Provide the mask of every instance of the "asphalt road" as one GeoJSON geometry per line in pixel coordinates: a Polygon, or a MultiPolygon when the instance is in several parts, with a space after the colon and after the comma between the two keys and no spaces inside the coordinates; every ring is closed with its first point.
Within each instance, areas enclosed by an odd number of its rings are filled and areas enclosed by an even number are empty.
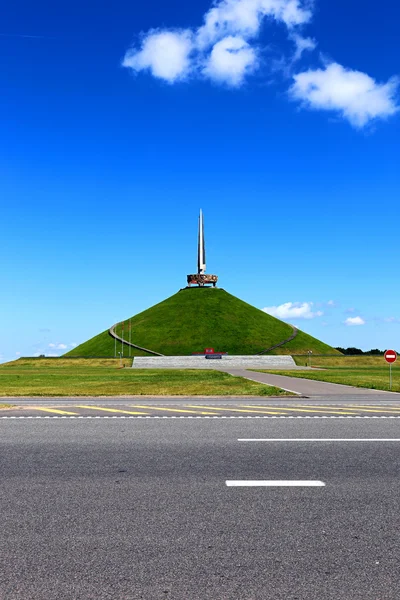
{"type": "Polygon", "coordinates": [[[173,418],[178,419],[226,419],[255,418],[259,419],[294,418],[389,418],[400,418],[400,402],[394,400],[398,395],[391,396],[391,401],[382,401],[382,396],[378,394],[361,397],[359,394],[352,397],[345,396],[338,400],[338,396],[307,399],[295,397],[288,399],[266,398],[222,398],[216,399],[192,397],[176,399],[154,398],[57,398],[47,398],[13,399],[14,406],[0,411],[0,420],[17,419],[90,419],[94,418],[123,419],[173,418]]]}
{"type": "Polygon", "coordinates": [[[400,440],[399,419],[348,418],[344,419],[221,419],[0,419],[1,532],[0,537],[0,600],[132,600],[140,599],[207,600],[397,600],[400,596],[399,558],[400,496],[399,462],[400,440]],[[227,487],[226,480],[308,480],[324,482],[324,487],[227,487]],[[294,439],[299,441],[238,441],[239,439],[294,439]],[[339,441],[300,441],[328,438],[339,441]]]}
{"type": "Polygon", "coordinates": [[[400,399],[400,393],[388,392],[365,388],[313,380],[268,373],[264,373],[253,371],[246,369],[222,369],[226,372],[238,377],[243,377],[255,381],[282,388],[298,394],[312,398],[312,397],[324,395],[328,396],[335,395],[341,396],[346,395],[358,395],[362,396],[373,395],[373,396],[380,395],[382,398],[391,396],[400,399]]]}

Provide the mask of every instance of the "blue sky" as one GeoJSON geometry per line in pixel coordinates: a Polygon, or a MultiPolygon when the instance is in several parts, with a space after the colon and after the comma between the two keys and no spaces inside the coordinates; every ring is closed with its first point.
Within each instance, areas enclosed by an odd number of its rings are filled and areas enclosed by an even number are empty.
{"type": "Polygon", "coordinates": [[[38,353],[59,354],[112,325],[168,297],[186,284],[186,274],[196,270],[196,234],[198,210],[202,208],[205,215],[208,272],[219,274],[220,286],[248,302],[277,315],[335,346],[399,348],[400,322],[398,266],[400,106],[398,78],[400,74],[398,28],[400,5],[393,0],[316,2],[312,4],[294,0],[232,0],[216,3],[148,0],[145,4],[118,0],[112,3],[17,0],[3,9],[0,40],[0,198],[1,202],[0,361],[38,353]]]}

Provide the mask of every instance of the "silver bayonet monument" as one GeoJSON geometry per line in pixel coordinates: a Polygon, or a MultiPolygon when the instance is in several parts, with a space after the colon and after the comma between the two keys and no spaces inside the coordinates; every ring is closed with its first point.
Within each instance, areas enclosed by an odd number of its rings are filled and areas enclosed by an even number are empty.
{"type": "Polygon", "coordinates": [[[199,220],[198,235],[198,274],[192,274],[187,276],[187,282],[189,287],[194,284],[200,286],[198,287],[203,287],[207,284],[212,284],[214,288],[219,278],[215,275],[209,275],[205,273],[206,267],[205,247],[204,226],[204,222],[202,210],[200,210],[199,220]]]}

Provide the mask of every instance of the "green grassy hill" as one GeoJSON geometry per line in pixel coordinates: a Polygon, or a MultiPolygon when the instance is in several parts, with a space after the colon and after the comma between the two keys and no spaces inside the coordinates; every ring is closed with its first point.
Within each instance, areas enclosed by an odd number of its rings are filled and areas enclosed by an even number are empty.
{"type": "MultiPolygon", "coordinates": [[[[132,342],[138,345],[166,355],[189,355],[194,352],[201,352],[207,347],[213,347],[218,351],[225,351],[231,354],[256,354],[291,336],[292,328],[287,324],[250,305],[221,289],[215,288],[186,288],[132,318],[132,342]]],[[[114,339],[105,331],[69,352],[65,356],[86,357],[84,356],[110,357],[114,356],[114,339]]],[[[286,345],[274,350],[273,354],[305,353],[311,349],[315,354],[338,353],[333,348],[300,331],[297,337],[286,345]]],[[[146,354],[131,348],[132,357],[146,354]]],[[[125,322],[124,337],[128,338],[128,318],[125,322]]],[[[122,324],[116,327],[117,334],[121,336],[122,324]]],[[[117,351],[121,351],[121,343],[117,341],[117,351]]],[[[128,356],[127,346],[123,355],[128,356]]]]}

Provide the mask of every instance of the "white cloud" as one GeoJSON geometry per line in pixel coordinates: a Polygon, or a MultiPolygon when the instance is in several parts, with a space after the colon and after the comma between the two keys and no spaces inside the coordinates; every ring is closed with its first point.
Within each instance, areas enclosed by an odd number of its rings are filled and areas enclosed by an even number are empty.
{"type": "Polygon", "coordinates": [[[203,73],[213,79],[219,81],[223,81],[233,86],[241,85],[246,74],[254,70],[257,64],[257,55],[254,49],[242,38],[238,37],[228,36],[215,44],[212,50],[203,73]]]}
{"type": "Polygon", "coordinates": [[[286,24],[288,28],[305,23],[311,19],[311,12],[303,7],[301,0],[222,0],[207,12],[204,18],[204,25],[197,30],[197,42],[200,49],[209,46],[226,36],[233,35],[238,35],[248,38],[253,38],[258,35],[264,18],[268,16],[286,24]]]}
{"type": "MultiPolygon", "coordinates": [[[[313,38],[303,36],[303,28],[312,18],[312,0],[215,0],[211,8],[205,13],[202,26],[183,29],[152,29],[142,34],[141,43],[129,48],[121,64],[135,72],[148,71],[155,77],[170,83],[201,77],[236,87],[243,84],[247,76],[261,66],[268,70],[267,77],[279,69],[285,78],[290,77],[295,63],[316,47],[317,43],[313,38]],[[280,60],[261,61],[262,49],[256,45],[263,23],[275,21],[286,26],[288,39],[295,44],[295,52],[290,59],[283,52],[280,60]]],[[[380,83],[364,72],[349,69],[333,61],[321,68],[307,70],[293,75],[293,82],[289,90],[291,97],[310,109],[334,111],[357,128],[361,128],[376,119],[388,118],[400,109],[396,95],[400,83],[395,77],[384,83],[380,83]]]]}
{"type": "Polygon", "coordinates": [[[327,305],[332,307],[336,306],[336,304],[334,300],[329,300],[327,303],[327,305]]]}
{"type": "Polygon", "coordinates": [[[335,111],[350,122],[355,127],[361,128],[374,119],[387,117],[396,113],[399,109],[396,98],[399,82],[395,77],[391,79],[386,83],[379,83],[365,73],[348,69],[337,63],[331,63],[323,69],[310,70],[294,75],[294,83],[289,90],[293,98],[302,101],[305,106],[314,109],[335,111]]]}
{"type": "Polygon", "coordinates": [[[400,323],[400,319],[395,317],[387,317],[389,318],[384,318],[384,321],[388,323],[400,323]]]}
{"type": "Polygon", "coordinates": [[[345,325],[350,326],[354,326],[363,325],[365,324],[365,320],[359,316],[355,316],[357,317],[351,317],[347,318],[344,322],[345,325]]]}
{"type": "Polygon", "coordinates": [[[313,303],[311,302],[306,302],[302,303],[296,302],[288,302],[278,306],[267,307],[261,310],[267,313],[280,319],[310,319],[322,316],[324,313],[321,311],[312,311],[313,303]]]}
{"type": "Polygon", "coordinates": [[[48,353],[44,356],[49,357],[59,357],[59,355],[55,353],[48,353]]]}
{"type": "Polygon", "coordinates": [[[313,51],[317,45],[316,41],[310,38],[305,38],[298,34],[295,33],[290,36],[290,38],[294,43],[296,47],[296,50],[294,55],[292,61],[293,62],[300,60],[304,52],[309,51],[313,51]]]}
{"type": "Polygon", "coordinates": [[[122,65],[130,68],[136,72],[143,70],[149,69],[154,77],[160,78],[172,83],[187,76],[191,68],[191,62],[189,56],[193,48],[192,35],[191,30],[175,31],[152,30],[144,37],[141,50],[130,49],[125,55],[122,65]]]}
{"type": "Polygon", "coordinates": [[[70,342],[69,347],[73,348],[77,347],[78,344],[76,343],[71,343],[70,342]]]}
{"type": "MultiPolygon", "coordinates": [[[[204,24],[198,28],[180,30],[152,29],[143,36],[140,49],[134,47],[128,50],[122,62],[123,66],[131,69],[135,72],[149,70],[153,76],[171,83],[184,79],[191,73],[207,75],[213,80],[225,82],[237,87],[242,82],[245,75],[253,71],[257,64],[257,50],[254,45],[254,40],[259,34],[264,19],[268,17],[285,24],[289,30],[310,20],[311,12],[303,6],[303,0],[220,0],[204,15],[204,24]]],[[[307,46],[312,42],[298,36],[300,45],[307,46]]]]}
{"type": "Polygon", "coordinates": [[[21,354],[21,352],[16,352],[15,354],[16,356],[20,356],[21,354]]]}
{"type": "Polygon", "coordinates": [[[48,347],[53,349],[60,350],[67,349],[68,346],[66,344],[60,343],[50,343],[49,342],[48,347]]]}

